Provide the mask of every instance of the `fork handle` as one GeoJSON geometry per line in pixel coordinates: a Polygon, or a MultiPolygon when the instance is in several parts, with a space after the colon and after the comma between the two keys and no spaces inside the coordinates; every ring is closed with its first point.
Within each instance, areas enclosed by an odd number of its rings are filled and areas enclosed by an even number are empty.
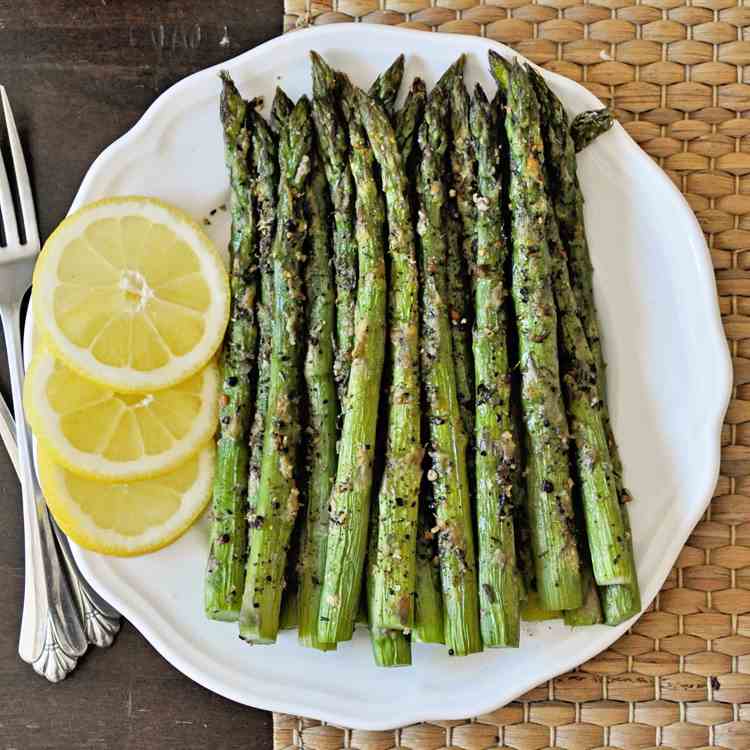
{"type": "Polygon", "coordinates": [[[25,543],[25,579],[24,598],[18,654],[39,673],[52,682],[62,680],[76,665],[78,659],[87,649],[87,640],[76,606],[75,600],[61,566],[58,547],[47,510],[33,472],[31,442],[25,419],[22,400],[23,362],[22,358],[20,302],[0,306],[0,314],[8,357],[13,404],[16,420],[19,477],[21,485],[25,543]]]}
{"type": "MultiPolygon", "coordinates": [[[[104,647],[110,646],[119,630],[121,622],[119,613],[95,592],[80,572],[71,551],[67,536],[61,530],[54,519],[50,517],[67,578],[76,601],[88,642],[93,645],[104,647]]],[[[0,397],[0,438],[4,444],[17,475],[20,476],[15,420],[7,406],[4,398],[0,397]]]]}

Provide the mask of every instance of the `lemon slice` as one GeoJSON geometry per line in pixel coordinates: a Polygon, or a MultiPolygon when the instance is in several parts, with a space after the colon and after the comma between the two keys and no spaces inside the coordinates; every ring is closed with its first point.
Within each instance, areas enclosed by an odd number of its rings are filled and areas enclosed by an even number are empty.
{"type": "Polygon", "coordinates": [[[218,417],[218,397],[219,375],[217,366],[212,362],[197,374],[169,388],[145,394],[120,393],[83,378],[58,360],[45,348],[34,356],[24,384],[24,406],[35,436],[54,460],[74,472],[95,479],[124,480],[147,477],[168,471],[196,453],[215,431],[218,417]]]}
{"type": "Polygon", "coordinates": [[[208,442],[199,453],[169,472],[150,479],[125,483],[105,483],[78,476],[55,463],[49,453],[40,447],[38,457],[40,482],[49,507],[63,531],[81,547],[116,556],[132,556],[156,550],[169,544],[186,531],[202,513],[210,499],[214,464],[214,446],[208,442]]]}
{"type": "Polygon", "coordinates": [[[221,343],[229,313],[229,289],[226,271],[219,254],[207,236],[191,218],[179,210],[157,200],[141,197],[125,197],[94,202],[66,218],[46,242],[34,271],[34,313],[44,335],[58,357],[70,367],[90,379],[122,392],[149,391],[166,387],[195,373],[211,359],[221,343]]]}

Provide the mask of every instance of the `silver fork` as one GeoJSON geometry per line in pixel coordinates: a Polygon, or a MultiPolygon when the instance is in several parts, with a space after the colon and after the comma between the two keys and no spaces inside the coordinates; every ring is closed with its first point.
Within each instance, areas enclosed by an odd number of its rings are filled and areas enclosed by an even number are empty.
{"type": "MultiPolygon", "coordinates": [[[[30,183],[20,142],[5,88],[0,85],[0,91],[21,213],[16,216],[7,172],[0,154],[0,216],[4,227],[5,244],[0,249],[0,312],[9,365],[13,405],[16,416],[16,439],[18,450],[18,472],[21,485],[25,541],[25,587],[19,646],[20,657],[50,681],[57,682],[75,668],[78,658],[86,651],[88,643],[79,608],[81,592],[91,591],[87,584],[83,587],[64,535],[53,526],[33,470],[31,441],[24,414],[22,400],[23,365],[21,342],[21,306],[23,297],[31,282],[35,259],[41,250],[30,183]],[[18,230],[19,222],[23,228],[24,242],[18,230]]],[[[94,606],[101,600],[83,597],[94,606]]]]}
{"type": "MultiPolygon", "coordinates": [[[[67,537],[60,529],[54,518],[49,518],[58,543],[67,579],[72,589],[88,643],[100,647],[107,647],[111,645],[120,628],[120,614],[92,589],[80,572],[71,551],[67,537]]],[[[3,397],[0,396],[0,439],[4,445],[16,473],[20,477],[18,449],[16,441],[16,427],[14,419],[3,397]]]]}

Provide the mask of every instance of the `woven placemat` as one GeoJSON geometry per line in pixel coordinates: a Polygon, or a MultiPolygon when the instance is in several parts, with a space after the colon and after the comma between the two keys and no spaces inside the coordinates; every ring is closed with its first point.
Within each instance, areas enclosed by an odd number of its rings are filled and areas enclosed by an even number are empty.
{"type": "Polygon", "coordinates": [[[660,594],[633,628],[607,651],[573,671],[537,688],[497,712],[461,721],[436,721],[387,732],[365,732],[325,725],[299,716],[274,715],[274,748],[386,750],[393,747],[427,750],[456,747],[474,750],[503,746],[524,750],[552,747],[587,750],[604,746],[633,750],[653,747],[688,748],[717,747],[750,750],[750,251],[750,84],[750,2],[743,0],[485,0],[285,0],[285,31],[301,25],[357,20],[415,27],[423,30],[481,35],[510,45],[535,62],[582,83],[613,108],[630,134],[663,168],[686,197],[704,229],[713,259],[724,323],[734,362],[735,390],[723,430],[721,474],[712,504],[686,545],[660,594]]]}

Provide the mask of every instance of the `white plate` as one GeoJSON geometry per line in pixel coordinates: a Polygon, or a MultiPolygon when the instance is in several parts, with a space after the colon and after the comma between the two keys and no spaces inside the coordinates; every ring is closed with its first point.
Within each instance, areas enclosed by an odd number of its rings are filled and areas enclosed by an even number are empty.
{"type": "MultiPolygon", "coordinates": [[[[680,193],[618,125],[580,155],[580,172],[586,199],[586,221],[596,270],[596,294],[605,337],[612,414],[625,465],[627,484],[637,500],[630,506],[644,604],[652,600],[709,500],[718,474],[720,430],[730,391],[730,362],[718,311],[711,262],[700,228],[680,193]]],[[[238,702],[365,729],[391,728],[420,720],[460,718],[493,710],[541,682],[580,664],[611,644],[628,626],[570,629],[559,622],[524,626],[520,649],[490,651],[464,658],[450,658],[444,648],[415,645],[413,667],[391,671],[375,668],[365,632],[332,654],[299,648],[293,633],[283,633],[275,647],[248,647],[239,641],[235,625],[207,621],[202,610],[202,592],[208,529],[205,519],[174,545],[158,553],[131,560],[108,558],[77,548],[74,553],[83,572],[98,591],[123,612],[165,658],[195,681],[238,702]]],[[[218,67],[188,77],[161,96],[135,126],[94,161],[76,197],[72,208],[102,197],[133,193],[160,196],[202,219],[228,199],[218,113],[218,67]]],[[[430,86],[459,53],[468,52],[467,78],[495,91],[485,65],[489,47],[510,56],[512,51],[481,38],[417,32],[360,24],[319,27],[275,39],[225,64],[245,96],[264,95],[269,106],[276,84],[295,98],[311,89],[308,52],[314,48],[364,87],[403,50],[407,57],[406,81],[420,73],[430,86]]],[[[602,105],[594,96],[575,83],[545,71],[545,76],[572,114],[602,105]]],[[[226,213],[218,211],[209,230],[219,245],[227,244],[226,213]]]]}

